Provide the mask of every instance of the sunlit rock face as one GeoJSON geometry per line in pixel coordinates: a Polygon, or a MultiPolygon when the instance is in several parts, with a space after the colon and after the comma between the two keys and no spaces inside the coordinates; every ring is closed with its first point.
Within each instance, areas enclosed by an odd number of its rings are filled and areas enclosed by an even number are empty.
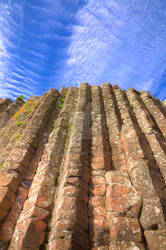
{"type": "Polygon", "coordinates": [[[68,89],[64,87],[59,91],[52,89],[43,96],[32,96],[26,103],[22,98],[18,98],[13,103],[8,99],[0,99],[0,250],[18,250],[61,249],[86,250],[90,249],[97,250],[141,250],[145,249],[156,250],[166,250],[166,244],[166,139],[166,109],[164,104],[147,92],[130,89],[125,91],[116,86],[112,87],[109,83],[105,83],[100,86],[91,86],[86,83],[82,83],[79,88],[72,87],[68,89]]]}

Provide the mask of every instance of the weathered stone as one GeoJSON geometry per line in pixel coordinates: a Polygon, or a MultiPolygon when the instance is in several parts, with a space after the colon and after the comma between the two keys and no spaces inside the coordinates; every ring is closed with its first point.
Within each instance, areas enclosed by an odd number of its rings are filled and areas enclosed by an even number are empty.
{"type": "Polygon", "coordinates": [[[54,239],[56,240],[49,241],[49,242],[46,246],[48,250],[61,249],[72,249],[72,241],[71,239],[67,240],[63,239],[54,239]]]}
{"type": "Polygon", "coordinates": [[[79,87],[63,88],[59,91],[52,89],[41,97],[32,97],[25,103],[19,100],[11,104],[0,100],[0,125],[0,193],[0,250],[37,250],[42,249],[81,250],[124,250],[165,249],[166,233],[166,186],[165,182],[166,174],[165,170],[166,160],[166,144],[165,140],[166,128],[165,122],[166,110],[161,102],[146,92],[141,92],[133,90],[123,91],[117,86],[112,87],[109,83],[104,83],[101,87],[96,85],[90,86],[85,82],[79,87]],[[23,122],[20,126],[18,122],[23,122]]]}
{"type": "Polygon", "coordinates": [[[0,211],[0,221],[1,221],[7,216],[8,212],[9,211],[1,208],[0,211]]]}
{"type": "Polygon", "coordinates": [[[103,184],[97,185],[93,185],[91,184],[89,191],[90,195],[99,196],[104,196],[106,192],[106,186],[103,182],[103,184]]]}
{"type": "Polygon", "coordinates": [[[1,209],[5,210],[9,210],[12,206],[14,202],[15,198],[15,196],[13,192],[8,189],[10,188],[6,187],[0,187],[0,211],[1,209]]]}
{"type": "Polygon", "coordinates": [[[142,92],[141,97],[144,103],[150,112],[153,116],[154,118],[155,116],[155,121],[160,129],[164,136],[165,138],[166,134],[166,127],[165,125],[166,119],[163,113],[162,105],[156,102],[155,103],[154,97],[150,95],[147,93],[143,93],[142,92]]]}
{"type": "Polygon", "coordinates": [[[4,241],[5,242],[9,242],[13,233],[16,222],[20,213],[22,209],[23,205],[24,202],[27,197],[28,190],[27,192],[27,190],[20,187],[18,190],[18,193],[15,201],[12,208],[7,217],[2,224],[1,228],[0,229],[0,240],[4,241]]]}
{"type": "Polygon", "coordinates": [[[12,249],[13,246],[14,248],[20,250],[26,248],[36,248],[40,246],[43,243],[45,234],[45,230],[47,225],[43,222],[39,220],[35,219],[29,219],[31,218],[24,220],[24,224],[23,228],[21,223],[19,229],[19,221],[17,231],[14,232],[14,234],[12,238],[12,240],[8,249],[12,249]]]}
{"type": "Polygon", "coordinates": [[[72,247],[77,245],[77,248],[71,248],[74,249],[84,249],[84,242],[80,243],[78,238],[78,241],[75,241],[74,235],[78,232],[82,233],[88,231],[88,209],[87,204],[88,200],[85,193],[88,193],[88,180],[85,179],[89,177],[88,175],[88,171],[86,171],[86,175],[83,174],[85,168],[89,168],[89,157],[87,152],[84,153],[85,147],[90,141],[86,140],[86,133],[88,126],[84,127],[84,122],[90,123],[86,116],[88,110],[86,110],[87,102],[89,99],[89,87],[86,85],[82,85],[81,89],[78,96],[78,103],[76,107],[76,112],[74,116],[75,119],[72,128],[73,134],[72,132],[66,155],[66,161],[63,167],[60,178],[60,184],[57,191],[52,218],[50,225],[51,229],[49,240],[49,242],[56,238],[60,238],[64,237],[68,232],[72,231],[71,235],[72,239],[71,243],[72,247]],[[77,135],[81,135],[79,140],[77,142],[77,147],[74,147],[75,143],[75,139],[77,135]],[[83,148],[82,153],[79,153],[78,149],[83,148]],[[66,210],[70,210],[65,214],[60,214],[66,210]],[[82,102],[82,100],[86,100],[86,102],[82,102]]]}
{"type": "Polygon", "coordinates": [[[148,246],[149,249],[152,250],[165,250],[166,248],[166,230],[155,230],[151,231],[149,230],[144,232],[145,236],[148,246]]]}
{"type": "MultiPolygon", "coordinates": [[[[152,157],[157,164],[153,164],[153,169],[149,167],[151,174],[152,176],[152,174],[156,175],[157,182],[155,188],[157,189],[159,185],[164,184],[165,184],[166,178],[166,172],[165,168],[166,162],[166,143],[160,130],[157,125],[157,116],[156,119],[156,123],[152,117],[152,116],[148,109],[143,102],[139,95],[136,94],[134,90],[128,90],[127,92],[127,96],[130,102],[133,107],[134,113],[141,130],[144,134],[144,145],[146,142],[147,146],[147,149],[144,148],[144,154],[147,155],[151,150],[152,157]],[[160,169],[161,173],[162,174],[158,173],[160,171],[157,169],[160,169]],[[148,150],[148,152],[145,151],[148,150]]],[[[163,186],[159,192],[165,193],[164,194],[163,196],[166,196],[166,191],[163,191],[163,186]]]]}
{"type": "Polygon", "coordinates": [[[150,196],[150,197],[143,199],[143,204],[140,218],[140,222],[144,230],[151,229],[157,229],[163,226],[165,226],[165,219],[163,216],[163,211],[160,202],[159,198],[156,196],[150,196]]]}
{"type": "Polygon", "coordinates": [[[115,212],[123,214],[128,216],[129,217],[138,217],[140,210],[142,202],[142,200],[139,194],[131,184],[131,183],[128,177],[125,173],[116,171],[112,171],[114,172],[108,172],[106,175],[107,190],[106,195],[106,208],[108,212],[115,212]]]}
{"type": "Polygon", "coordinates": [[[0,249],[2,250],[6,250],[8,248],[8,244],[4,242],[1,242],[0,240],[0,249]]]}
{"type": "Polygon", "coordinates": [[[53,196],[55,191],[55,187],[51,186],[52,187],[42,186],[37,189],[33,190],[34,191],[29,193],[29,197],[28,197],[30,202],[34,203],[35,200],[35,205],[39,207],[48,209],[51,205],[52,204],[53,196]]]}
{"type": "Polygon", "coordinates": [[[49,216],[49,211],[43,208],[35,206],[36,205],[31,206],[31,203],[30,205],[29,200],[26,200],[24,204],[24,207],[23,207],[25,214],[26,217],[32,218],[36,218],[40,220],[44,220],[48,218],[49,216]]]}
{"type": "Polygon", "coordinates": [[[105,209],[102,208],[105,208],[105,200],[104,196],[96,196],[98,195],[94,196],[89,197],[89,214],[91,223],[90,224],[92,223],[91,227],[93,228],[94,227],[95,229],[95,223],[97,223],[99,222],[100,225],[101,220],[103,221],[101,222],[106,221],[106,213],[105,209]]]}
{"type": "Polygon", "coordinates": [[[13,102],[8,98],[4,99],[1,99],[0,102],[0,112],[3,112],[9,105],[10,104],[13,102]]]}
{"type": "Polygon", "coordinates": [[[4,111],[1,116],[0,123],[0,128],[4,127],[7,123],[12,117],[21,107],[24,103],[25,102],[21,99],[17,98],[13,103],[9,104],[7,108],[4,111]]]}
{"type": "Polygon", "coordinates": [[[132,183],[136,190],[138,190],[143,199],[143,201],[140,221],[143,228],[146,229],[150,229],[155,227],[163,228],[165,224],[165,216],[164,214],[166,210],[165,205],[166,204],[165,197],[165,192],[166,188],[161,176],[157,169],[154,175],[154,172],[152,177],[152,172],[156,167],[155,162],[152,158],[151,153],[147,154],[145,147],[148,148],[148,143],[143,148],[138,140],[138,134],[132,137],[132,141],[128,139],[131,138],[130,131],[130,126],[125,125],[122,129],[122,145],[124,149],[125,154],[128,168],[129,175],[131,179],[132,183]],[[137,147],[137,149],[133,144],[134,140],[137,147]],[[143,150],[146,155],[147,159],[143,155],[143,150]],[[137,154],[136,149],[138,152],[137,154]]]}
{"type": "Polygon", "coordinates": [[[109,250],[145,250],[144,244],[131,241],[111,241],[110,245],[109,246],[109,250]]]}
{"type": "Polygon", "coordinates": [[[109,247],[107,246],[95,246],[90,248],[93,250],[109,250],[109,247]]]}
{"type": "Polygon", "coordinates": [[[15,171],[8,173],[10,172],[3,170],[5,171],[1,171],[0,178],[0,186],[4,187],[8,187],[15,193],[17,189],[19,184],[20,178],[17,172],[13,172],[15,171]]]}
{"type": "Polygon", "coordinates": [[[136,218],[120,217],[119,215],[111,214],[110,214],[108,219],[110,226],[110,235],[111,239],[119,241],[128,241],[141,242],[142,240],[142,235],[140,226],[138,221],[136,218]]]}

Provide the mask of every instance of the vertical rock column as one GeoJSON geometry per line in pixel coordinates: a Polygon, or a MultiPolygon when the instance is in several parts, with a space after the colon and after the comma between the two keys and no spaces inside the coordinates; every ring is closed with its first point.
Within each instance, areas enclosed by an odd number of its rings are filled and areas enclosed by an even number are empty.
{"type": "Polygon", "coordinates": [[[114,90],[117,101],[120,108],[121,116],[123,119],[123,123],[121,134],[122,146],[124,150],[127,166],[127,170],[132,184],[142,198],[143,201],[142,206],[138,219],[144,230],[148,228],[153,228],[159,225],[164,225],[164,216],[160,200],[153,185],[149,170],[148,161],[145,157],[144,151],[144,147],[147,148],[148,146],[147,142],[144,140],[144,136],[133,113],[132,106],[130,106],[125,95],[120,89],[114,90]]]}
{"type": "Polygon", "coordinates": [[[106,115],[107,126],[109,131],[109,139],[112,151],[112,164],[111,171],[107,171],[105,175],[106,183],[106,196],[105,201],[107,217],[108,222],[110,230],[110,238],[109,249],[123,250],[128,249],[132,249],[135,247],[139,247],[139,249],[144,249],[142,242],[141,244],[142,238],[141,231],[138,220],[139,212],[142,204],[142,200],[139,194],[133,186],[128,176],[124,153],[121,146],[121,141],[120,134],[122,123],[120,108],[117,102],[112,88],[110,84],[106,83],[102,85],[102,92],[103,96],[106,115]]]}
{"type": "Polygon", "coordinates": [[[104,102],[104,109],[105,109],[107,125],[109,133],[109,139],[111,150],[111,170],[121,170],[126,171],[126,165],[125,160],[124,153],[121,146],[121,139],[120,135],[122,124],[121,116],[120,112],[112,87],[109,83],[106,83],[102,84],[102,94],[104,102]]]}
{"type": "MultiPolygon", "coordinates": [[[[46,126],[48,119],[52,112],[56,103],[59,93],[54,89],[52,89],[42,98],[39,106],[28,125],[24,131],[23,134],[10,153],[3,167],[0,171],[0,202],[1,220],[2,222],[8,213],[9,213],[9,217],[6,218],[7,221],[10,216],[10,219],[8,225],[8,230],[1,231],[0,237],[2,241],[0,244],[4,245],[4,244],[8,243],[13,232],[14,227],[19,214],[22,208],[22,203],[26,197],[27,187],[29,187],[29,183],[24,181],[25,175],[29,169],[31,161],[35,153],[41,138],[43,137],[44,129],[46,126]],[[14,205],[12,209],[15,209],[16,212],[17,213],[11,216],[9,212],[13,204],[14,205]],[[16,193],[18,200],[14,203],[16,193]],[[6,232],[6,235],[2,234],[6,232]]],[[[13,211],[11,209],[11,214],[13,211]]]]}
{"type": "Polygon", "coordinates": [[[91,240],[90,247],[92,249],[99,249],[99,247],[104,247],[101,249],[108,249],[109,233],[109,228],[107,223],[105,205],[105,198],[106,190],[105,175],[106,171],[110,170],[111,166],[110,147],[109,142],[109,138],[107,129],[106,124],[104,108],[101,90],[99,86],[92,86],[92,130],[91,147],[90,154],[91,152],[90,159],[91,162],[90,167],[90,175],[89,198],[89,228],[90,242],[91,240]]]}
{"type": "Polygon", "coordinates": [[[36,174],[34,178],[28,194],[28,198],[25,203],[16,225],[9,249],[15,248],[20,249],[27,247],[32,249],[40,246],[44,244],[44,240],[47,226],[48,218],[50,215],[52,202],[55,190],[55,185],[63,155],[65,146],[65,141],[67,136],[67,132],[68,124],[74,109],[75,103],[74,101],[77,96],[77,88],[71,87],[68,94],[62,110],[56,122],[55,121],[55,126],[51,133],[43,154],[42,159],[38,166],[36,174]]]}
{"type": "Polygon", "coordinates": [[[2,112],[6,111],[4,110],[13,102],[8,98],[4,99],[0,99],[0,114],[1,116],[2,112]]]}
{"type": "Polygon", "coordinates": [[[89,158],[90,136],[90,114],[91,110],[90,97],[91,87],[87,84],[81,84],[79,89],[78,100],[74,117],[71,134],[64,163],[60,169],[61,174],[60,175],[58,186],[54,201],[54,205],[52,213],[52,217],[50,223],[50,231],[48,239],[48,250],[61,249],[70,249],[75,250],[82,249],[86,250],[89,249],[88,224],[88,195],[89,173],[89,158]]]}
{"type": "Polygon", "coordinates": [[[0,129],[6,125],[9,120],[21,107],[24,103],[24,101],[22,99],[18,98],[14,101],[16,102],[11,103],[8,107],[2,114],[0,117],[0,129]]]}
{"type": "Polygon", "coordinates": [[[2,128],[0,132],[0,162],[1,162],[5,161],[15,144],[20,138],[22,134],[24,129],[28,126],[28,124],[32,117],[37,107],[38,107],[40,98],[37,96],[33,96],[20,108],[8,122],[5,127],[2,128]]]}
{"type": "Polygon", "coordinates": [[[140,96],[144,103],[155,120],[155,121],[162,133],[165,139],[166,139],[166,118],[160,107],[163,104],[161,103],[159,107],[159,104],[155,103],[154,98],[154,97],[149,94],[150,93],[145,92],[140,95],[140,96]]]}
{"type": "MultiPolygon", "coordinates": [[[[166,142],[161,133],[157,125],[157,116],[156,119],[156,123],[154,119],[152,119],[151,115],[139,96],[134,90],[131,89],[126,92],[128,98],[130,102],[130,106],[133,110],[135,114],[136,118],[143,133],[144,133],[147,140],[154,156],[160,170],[165,181],[166,181],[166,142]]],[[[166,191],[166,187],[165,185],[165,189],[166,191]]]]}
{"type": "MultiPolygon", "coordinates": [[[[155,245],[158,246],[158,249],[163,249],[166,247],[166,224],[165,220],[166,216],[166,183],[165,185],[166,177],[166,154],[165,156],[166,148],[166,143],[157,125],[158,121],[161,126],[161,120],[157,121],[157,116],[155,121],[148,109],[144,104],[138,94],[133,90],[131,89],[127,91],[127,96],[130,102],[130,107],[132,107],[139,125],[144,134],[146,139],[149,146],[149,151],[145,152],[148,148],[143,150],[147,159],[149,156],[149,169],[152,180],[153,185],[158,196],[161,204],[164,217],[164,222],[156,224],[152,227],[145,231],[145,236],[148,242],[149,249],[153,249],[152,242],[156,241],[155,245]],[[160,232],[163,237],[165,234],[165,239],[162,237],[162,245],[160,238],[160,232]],[[148,230],[150,229],[154,230],[153,232],[148,230]]],[[[156,215],[162,213],[157,207],[153,207],[156,211],[156,215]]],[[[152,202],[154,198],[150,197],[149,203],[153,203],[152,202]]],[[[146,207],[145,211],[149,212],[146,207]]]]}

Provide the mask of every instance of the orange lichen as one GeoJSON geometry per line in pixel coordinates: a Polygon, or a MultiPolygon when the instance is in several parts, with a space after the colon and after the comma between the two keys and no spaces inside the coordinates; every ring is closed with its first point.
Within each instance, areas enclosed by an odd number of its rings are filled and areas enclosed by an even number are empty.
{"type": "Polygon", "coordinates": [[[14,116],[15,119],[18,119],[21,115],[23,113],[29,114],[36,106],[37,105],[39,101],[34,100],[36,101],[34,101],[30,100],[24,104],[18,111],[14,116]]]}
{"type": "Polygon", "coordinates": [[[114,85],[113,88],[114,89],[119,89],[119,86],[118,85],[114,85]]]}

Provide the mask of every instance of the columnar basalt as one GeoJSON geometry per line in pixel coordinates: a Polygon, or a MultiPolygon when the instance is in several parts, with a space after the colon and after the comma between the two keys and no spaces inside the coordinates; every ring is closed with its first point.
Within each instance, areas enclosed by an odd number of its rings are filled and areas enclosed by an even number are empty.
{"type": "Polygon", "coordinates": [[[60,91],[52,89],[41,97],[33,95],[26,103],[19,97],[13,103],[8,99],[0,99],[0,250],[47,250],[86,250],[90,249],[95,250],[166,250],[166,108],[165,104],[147,92],[130,89],[125,91],[116,86],[112,87],[110,83],[105,83],[100,86],[91,86],[86,83],[82,83],[79,88],[73,87],[68,88],[63,87],[60,91]]]}

